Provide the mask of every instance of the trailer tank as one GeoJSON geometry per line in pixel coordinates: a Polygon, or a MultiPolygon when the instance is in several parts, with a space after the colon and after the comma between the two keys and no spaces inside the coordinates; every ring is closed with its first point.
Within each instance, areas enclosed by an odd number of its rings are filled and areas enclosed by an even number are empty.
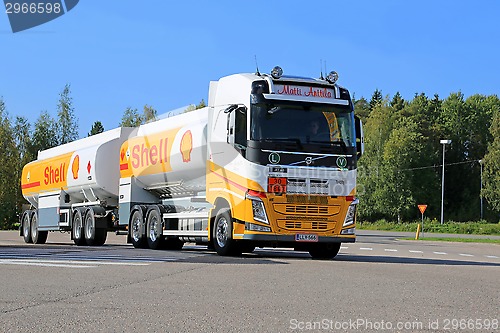
{"type": "Polygon", "coordinates": [[[205,180],[207,155],[206,153],[208,108],[203,108],[145,124],[140,126],[130,139],[123,144],[120,150],[120,164],[121,178],[135,177],[144,189],[170,196],[183,195],[190,193],[204,191],[206,186],[205,180]]]}
{"type": "Polygon", "coordinates": [[[83,202],[104,201],[110,204],[117,204],[119,177],[118,153],[121,145],[128,137],[133,128],[118,128],[39,152],[37,160],[27,164],[23,169],[21,181],[22,195],[36,208],[45,209],[43,203],[40,207],[40,199],[51,193],[62,191],[70,197],[58,199],[66,200],[66,204],[83,202]]]}

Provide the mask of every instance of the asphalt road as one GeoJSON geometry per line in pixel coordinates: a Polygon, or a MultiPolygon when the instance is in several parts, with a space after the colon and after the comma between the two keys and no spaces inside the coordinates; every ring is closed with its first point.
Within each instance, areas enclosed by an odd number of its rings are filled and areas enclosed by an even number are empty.
{"type": "Polygon", "coordinates": [[[339,255],[332,261],[312,261],[308,254],[281,249],[258,249],[252,254],[236,258],[220,257],[202,247],[188,244],[182,251],[158,251],[134,249],[124,243],[125,237],[110,235],[108,243],[102,247],[75,247],[67,234],[50,234],[46,245],[28,245],[14,232],[0,232],[0,332],[305,332],[360,332],[365,331],[390,332],[500,332],[500,245],[401,241],[391,233],[361,232],[357,243],[344,245],[339,255]]]}

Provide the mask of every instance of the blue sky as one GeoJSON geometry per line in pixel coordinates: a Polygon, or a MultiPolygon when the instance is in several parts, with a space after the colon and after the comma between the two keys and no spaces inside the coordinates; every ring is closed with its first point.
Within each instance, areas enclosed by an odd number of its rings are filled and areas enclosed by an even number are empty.
{"type": "Polygon", "coordinates": [[[43,109],[55,116],[57,100],[66,83],[70,84],[80,135],[85,136],[95,120],[100,120],[106,129],[116,128],[126,107],[142,109],[145,104],[153,106],[159,114],[207,99],[209,81],[237,72],[254,72],[256,54],[261,72],[269,72],[273,66],[280,65],[286,74],[318,77],[320,70],[320,58],[326,61],[328,70],[336,70],[340,76],[339,82],[358,97],[370,98],[376,88],[391,96],[398,91],[408,100],[420,91],[432,97],[436,92],[443,98],[459,90],[467,96],[474,94],[500,94],[500,23],[500,1],[493,0],[461,1],[442,0],[320,1],[238,1],[82,0],[72,11],[46,24],[18,33],[12,33],[3,6],[0,15],[0,93],[11,116],[22,115],[34,123],[43,109]]]}

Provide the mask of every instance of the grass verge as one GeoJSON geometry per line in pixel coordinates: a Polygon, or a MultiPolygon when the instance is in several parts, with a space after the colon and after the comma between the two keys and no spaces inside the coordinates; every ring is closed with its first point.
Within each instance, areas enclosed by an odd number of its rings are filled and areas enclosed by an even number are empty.
{"type": "Polygon", "coordinates": [[[482,238],[456,238],[436,237],[422,237],[424,238],[419,238],[419,240],[415,240],[414,238],[400,238],[403,240],[424,241],[434,241],[453,242],[474,243],[483,243],[500,244],[500,240],[496,239],[482,238]]]}
{"type": "MultiPolygon", "coordinates": [[[[488,223],[484,221],[476,222],[447,222],[442,225],[436,220],[425,219],[424,222],[424,232],[437,233],[460,234],[491,235],[500,235],[500,223],[488,223]]],[[[404,232],[416,232],[417,226],[422,221],[399,223],[391,222],[383,219],[375,222],[367,222],[357,223],[357,228],[363,230],[401,231],[404,232]]]]}

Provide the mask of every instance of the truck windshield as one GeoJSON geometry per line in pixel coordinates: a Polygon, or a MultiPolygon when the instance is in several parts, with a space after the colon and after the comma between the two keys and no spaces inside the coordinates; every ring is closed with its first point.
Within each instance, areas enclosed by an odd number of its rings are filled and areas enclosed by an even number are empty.
{"type": "Polygon", "coordinates": [[[354,114],[350,109],[327,105],[299,105],[277,104],[253,104],[251,112],[251,126],[250,136],[251,140],[262,141],[293,141],[300,144],[307,143],[338,143],[347,147],[355,147],[356,143],[354,125],[354,114]]]}

